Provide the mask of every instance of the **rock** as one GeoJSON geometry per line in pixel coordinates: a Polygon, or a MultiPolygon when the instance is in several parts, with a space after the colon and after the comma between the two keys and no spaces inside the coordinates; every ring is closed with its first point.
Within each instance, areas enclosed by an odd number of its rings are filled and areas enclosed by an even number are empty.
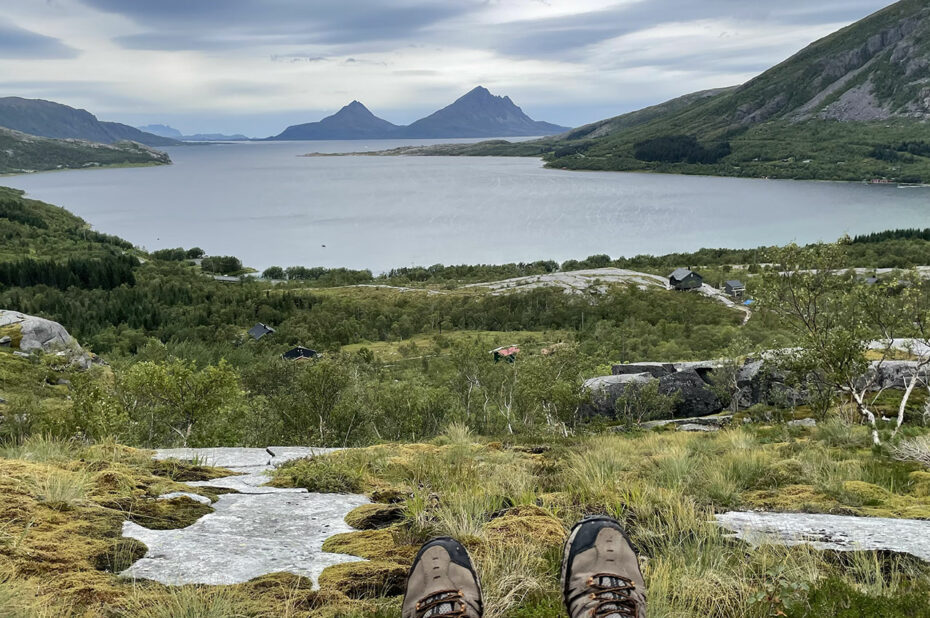
{"type": "Polygon", "coordinates": [[[732,422],[733,415],[711,415],[713,416],[691,418],[687,419],[668,419],[664,420],[650,421],[640,424],[640,427],[644,429],[651,429],[668,425],[696,424],[721,428],[728,425],[732,422]]]}
{"type": "Polygon", "coordinates": [[[690,432],[715,432],[720,430],[720,427],[711,425],[706,425],[691,423],[677,425],[677,431],[690,432]]]}
{"type": "Polygon", "coordinates": [[[618,364],[612,366],[612,376],[625,375],[648,374],[657,378],[667,375],[676,371],[675,365],[668,363],[637,363],[635,364],[618,364]]]}
{"type": "Polygon", "coordinates": [[[774,542],[790,545],[809,543],[818,549],[842,551],[887,551],[909,554],[930,562],[930,521],[812,514],[749,512],[731,512],[715,516],[717,523],[753,545],[774,542]]]}
{"type": "Polygon", "coordinates": [[[0,329],[8,329],[19,332],[19,342],[11,334],[11,344],[25,352],[33,350],[41,350],[45,352],[53,352],[65,349],[79,348],[76,342],[62,325],[46,319],[7,310],[0,310],[0,329]]]}
{"type": "Polygon", "coordinates": [[[71,382],[71,381],[66,379],[61,378],[56,381],[56,385],[65,386],[69,386],[70,388],[71,382]]]}
{"type": "Polygon", "coordinates": [[[208,497],[188,492],[172,492],[158,497],[157,499],[161,501],[170,500],[181,497],[186,497],[202,504],[209,505],[213,503],[208,497]]]}
{"type": "Polygon", "coordinates": [[[809,428],[817,426],[817,421],[812,418],[806,418],[804,419],[794,420],[787,423],[789,427],[805,427],[809,428]]]}
{"type": "Polygon", "coordinates": [[[0,337],[0,347],[11,347],[12,343],[12,339],[9,335],[5,335],[7,336],[0,337]]]}
{"type": "MultiPolygon", "coordinates": [[[[673,415],[677,418],[688,418],[713,414],[721,411],[723,406],[696,370],[691,368],[674,372],[658,378],[660,392],[667,395],[678,395],[679,399],[673,415]]],[[[583,409],[586,413],[615,417],[615,403],[629,384],[645,384],[656,378],[650,373],[622,374],[594,378],[584,382],[584,389],[591,394],[590,404],[583,409]]]]}
{"type": "Polygon", "coordinates": [[[28,353],[22,352],[17,350],[13,352],[13,355],[17,357],[29,359],[32,356],[28,353]]]}
{"type": "Polygon", "coordinates": [[[239,584],[269,573],[287,572],[308,577],[315,581],[327,567],[360,560],[354,557],[322,551],[323,540],[333,535],[352,531],[343,521],[347,513],[367,502],[365,496],[314,494],[302,489],[279,489],[265,486],[274,458],[268,449],[218,449],[174,449],[158,451],[156,457],[163,460],[172,457],[218,463],[245,475],[205,481],[187,483],[192,486],[213,486],[240,489],[243,493],[221,495],[213,506],[214,512],[203,516],[186,529],[151,530],[130,522],[124,522],[123,536],[140,540],[149,548],[147,554],[122,573],[126,577],[149,579],[169,585],[197,584],[214,585],[239,584]]]}

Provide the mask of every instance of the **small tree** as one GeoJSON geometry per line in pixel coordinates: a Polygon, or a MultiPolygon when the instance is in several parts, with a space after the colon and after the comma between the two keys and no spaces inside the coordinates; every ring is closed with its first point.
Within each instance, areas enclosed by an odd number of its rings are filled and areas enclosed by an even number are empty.
{"type": "Polygon", "coordinates": [[[263,271],[262,278],[266,279],[270,279],[281,280],[285,279],[285,272],[283,268],[279,266],[272,266],[263,271]]]}
{"type": "Polygon", "coordinates": [[[658,379],[652,379],[647,382],[634,382],[626,384],[622,393],[615,403],[615,408],[618,418],[624,421],[629,427],[651,419],[671,416],[677,404],[680,400],[680,394],[663,394],[660,389],[660,383],[658,379]]]}
{"type": "Polygon", "coordinates": [[[775,251],[771,261],[777,266],[765,275],[758,294],[761,306],[775,314],[792,330],[798,347],[778,352],[776,362],[801,380],[816,383],[833,393],[844,393],[852,399],[862,419],[871,426],[873,444],[881,444],[876,415],[873,410],[877,395],[870,398],[870,393],[881,392],[885,385],[880,384],[882,366],[895,355],[895,338],[914,332],[914,322],[919,318],[920,290],[903,294],[888,286],[863,284],[842,272],[846,249],[841,243],[803,248],[793,245],[775,251]]]}

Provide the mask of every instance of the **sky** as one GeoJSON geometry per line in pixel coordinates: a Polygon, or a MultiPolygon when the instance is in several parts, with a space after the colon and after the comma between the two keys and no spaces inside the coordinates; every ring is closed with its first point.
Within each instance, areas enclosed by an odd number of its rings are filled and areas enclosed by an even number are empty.
{"type": "Polygon", "coordinates": [[[255,138],[276,134],[291,124],[316,121],[356,99],[386,120],[405,125],[446,105],[479,84],[511,98],[535,119],[574,127],[696,91],[742,83],[788,57],[811,42],[890,4],[889,0],[371,0],[0,0],[0,96],[43,98],[90,110],[101,119],[136,125],[164,122],[188,134],[203,132],[243,133],[255,138]]]}

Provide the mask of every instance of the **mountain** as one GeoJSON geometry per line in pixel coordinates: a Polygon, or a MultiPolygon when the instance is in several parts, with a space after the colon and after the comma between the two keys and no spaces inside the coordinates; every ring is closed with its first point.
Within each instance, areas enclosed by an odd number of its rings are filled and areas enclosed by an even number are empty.
{"type": "Polygon", "coordinates": [[[249,141],[250,138],[242,134],[232,134],[208,133],[206,134],[201,134],[185,135],[180,138],[184,141],[202,142],[217,141],[249,141]]]}
{"type": "Polygon", "coordinates": [[[147,165],[170,164],[171,160],[166,154],[135,142],[120,142],[113,144],[105,144],[71,139],[67,140],[39,137],[0,127],[0,173],[17,173],[58,169],[83,168],[119,165],[147,165]]]}
{"type": "Polygon", "coordinates": [[[787,60],[741,86],[692,94],[654,107],[588,125],[538,145],[552,167],[576,169],[645,170],[728,175],[855,180],[882,178],[904,182],[930,181],[930,5],[924,0],[902,0],[805,48],[787,60]]]}
{"type": "Polygon", "coordinates": [[[377,117],[358,101],[354,101],[334,115],[326,118],[319,122],[292,126],[271,140],[320,140],[454,138],[536,136],[559,134],[570,129],[549,123],[534,121],[507,97],[494,96],[486,89],[479,86],[450,105],[408,126],[398,126],[377,117]]]}
{"type": "Polygon", "coordinates": [[[43,137],[62,139],[76,139],[107,144],[128,140],[151,146],[167,146],[181,144],[176,140],[148,133],[127,125],[113,122],[102,122],[89,112],[46,100],[6,97],[0,99],[0,126],[27,134],[43,137]]]}
{"type": "Polygon", "coordinates": [[[247,141],[249,138],[241,134],[228,135],[215,133],[205,134],[183,135],[180,131],[167,125],[159,124],[146,125],[138,128],[139,130],[160,136],[182,141],[247,141]]]}
{"type": "Polygon", "coordinates": [[[289,127],[279,135],[269,139],[280,140],[345,140],[368,139],[384,139],[397,136],[401,128],[372,114],[363,104],[358,101],[354,101],[335,114],[318,122],[296,125],[289,127]]]}
{"type": "Polygon", "coordinates": [[[491,94],[486,88],[479,86],[463,96],[450,105],[406,127],[403,133],[406,138],[429,138],[434,139],[457,138],[532,136],[552,135],[568,131],[569,127],[563,127],[545,122],[534,121],[528,116],[508,97],[502,97],[491,94]]]}
{"type": "Polygon", "coordinates": [[[183,134],[178,130],[165,124],[151,124],[149,125],[137,127],[139,130],[159,136],[179,140],[183,139],[183,134]]]}

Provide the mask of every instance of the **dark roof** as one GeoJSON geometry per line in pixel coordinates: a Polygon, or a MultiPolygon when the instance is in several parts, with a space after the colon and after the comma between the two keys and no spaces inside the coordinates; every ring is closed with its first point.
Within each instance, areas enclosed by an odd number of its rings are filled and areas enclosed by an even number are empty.
{"type": "Polygon", "coordinates": [[[743,283],[741,281],[737,280],[728,280],[727,282],[726,280],[726,285],[732,288],[743,288],[745,287],[743,283]]]}
{"type": "Polygon", "coordinates": [[[697,273],[692,273],[694,272],[687,268],[679,268],[674,271],[668,278],[681,281],[693,274],[697,276],[697,273]]]}
{"type": "Polygon", "coordinates": [[[318,353],[314,350],[306,348],[301,346],[297,346],[282,355],[285,360],[294,360],[306,358],[314,358],[318,356],[318,353]]]}
{"type": "Polygon", "coordinates": [[[260,339],[265,335],[274,333],[275,331],[273,328],[269,327],[262,323],[258,323],[248,330],[248,334],[256,340],[260,339]]]}

